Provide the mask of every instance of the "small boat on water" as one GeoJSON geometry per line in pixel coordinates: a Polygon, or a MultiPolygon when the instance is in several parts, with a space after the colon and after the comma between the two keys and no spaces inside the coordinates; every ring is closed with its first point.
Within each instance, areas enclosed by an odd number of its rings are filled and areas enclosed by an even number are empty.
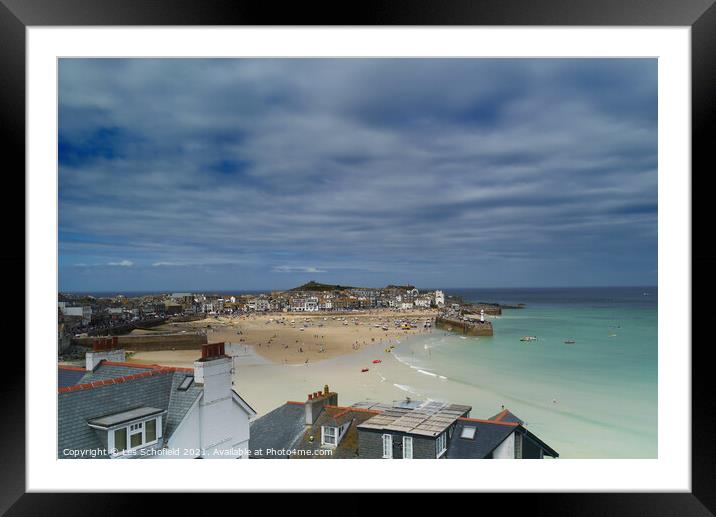
{"type": "Polygon", "coordinates": [[[360,371],[363,373],[368,372],[369,370],[368,368],[364,368],[360,371]]]}
{"type": "Polygon", "coordinates": [[[566,344],[575,344],[576,342],[576,341],[572,339],[568,339],[563,342],[566,344]]]}
{"type": "Polygon", "coordinates": [[[534,336],[523,336],[520,340],[520,341],[525,342],[536,341],[538,337],[534,336]]]}
{"type": "Polygon", "coordinates": [[[372,361],[374,365],[375,364],[378,364],[382,362],[380,359],[376,359],[372,361]]]}

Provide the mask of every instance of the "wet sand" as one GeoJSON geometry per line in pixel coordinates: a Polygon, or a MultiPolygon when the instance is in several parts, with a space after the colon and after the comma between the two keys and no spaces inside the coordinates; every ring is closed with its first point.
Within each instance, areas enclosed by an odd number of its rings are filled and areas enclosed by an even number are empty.
{"type": "MultiPolygon", "coordinates": [[[[338,355],[328,359],[312,363],[286,364],[273,362],[255,352],[256,348],[242,343],[230,343],[225,351],[232,356],[235,370],[233,387],[261,416],[290,400],[305,401],[307,393],[322,390],[325,383],[339,393],[339,404],[346,405],[363,400],[391,401],[405,398],[406,392],[402,387],[387,380],[400,372],[413,372],[409,368],[397,361],[394,355],[402,347],[406,346],[406,340],[400,339],[388,353],[382,345],[368,345],[350,354],[338,355]],[[373,363],[374,359],[382,362],[373,363]]],[[[128,362],[155,364],[180,367],[191,367],[198,356],[198,351],[190,350],[139,352],[128,358],[128,362]]]]}

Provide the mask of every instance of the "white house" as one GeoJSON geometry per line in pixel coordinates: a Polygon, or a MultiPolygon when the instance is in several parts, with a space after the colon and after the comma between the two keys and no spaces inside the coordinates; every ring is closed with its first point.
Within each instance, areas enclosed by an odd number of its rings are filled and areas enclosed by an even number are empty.
{"type": "Polygon", "coordinates": [[[435,302],[438,307],[443,307],[445,303],[445,299],[444,292],[440,290],[436,290],[435,293],[435,302]]]}
{"type": "Polygon", "coordinates": [[[85,326],[90,323],[92,314],[92,310],[91,306],[85,306],[69,307],[65,305],[60,307],[62,312],[65,316],[82,317],[82,322],[85,326]]]}
{"type": "Polygon", "coordinates": [[[232,359],[224,353],[224,343],[202,345],[202,357],[195,361],[193,368],[173,368],[154,365],[140,365],[124,362],[124,351],[113,349],[111,340],[103,340],[87,357],[85,368],[58,366],[58,458],[82,458],[95,457],[117,459],[140,458],[248,458],[249,420],[257,414],[232,387],[232,359]]]}
{"type": "Polygon", "coordinates": [[[432,301],[430,297],[428,296],[420,296],[414,301],[414,305],[417,307],[424,308],[430,308],[432,301]]]}

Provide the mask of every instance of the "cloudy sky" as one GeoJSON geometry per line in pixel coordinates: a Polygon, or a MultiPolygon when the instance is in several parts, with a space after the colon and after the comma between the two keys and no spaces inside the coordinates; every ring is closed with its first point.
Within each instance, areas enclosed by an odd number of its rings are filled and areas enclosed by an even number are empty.
{"type": "Polygon", "coordinates": [[[271,289],[292,287],[309,280],[367,286],[409,282],[422,287],[654,285],[657,275],[657,60],[313,59],[149,60],[63,59],[59,69],[59,272],[62,291],[271,289]]]}

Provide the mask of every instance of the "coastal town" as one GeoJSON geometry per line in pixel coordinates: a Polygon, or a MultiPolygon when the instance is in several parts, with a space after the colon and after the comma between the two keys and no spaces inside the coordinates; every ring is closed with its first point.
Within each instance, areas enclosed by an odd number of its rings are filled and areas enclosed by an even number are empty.
{"type": "MultiPolygon", "coordinates": [[[[331,348],[349,346],[356,349],[368,343],[386,343],[406,334],[431,331],[434,326],[447,330],[473,335],[492,335],[492,325],[485,315],[500,315],[502,308],[497,304],[477,304],[465,302],[458,297],[446,296],[442,290],[420,291],[412,285],[390,285],[384,288],[360,288],[312,282],[290,290],[255,294],[210,294],[183,292],[134,296],[117,295],[109,297],[60,293],[58,303],[58,352],[61,357],[91,345],[93,337],[114,335],[134,350],[148,351],[154,349],[194,349],[211,338],[250,344],[262,348],[261,352],[273,356],[278,344],[302,354],[318,350],[322,358],[331,356],[331,348]],[[305,347],[289,347],[289,342],[279,343],[279,334],[286,334],[291,343],[306,343],[305,347]]],[[[286,361],[298,359],[291,353],[284,353],[286,361]]]]}
{"type": "MultiPolygon", "coordinates": [[[[58,458],[216,457],[247,458],[532,458],[557,457],[558,453],[526,429],[524,422],[505,409],[487,420],[470,417],[471,406],[429,400],[359,401],[339,407],[337,393],[325,388],[308,394],[304,403],[289,402],[269,410],[257,411],[235,387],[235,359],[246,356],[248,348],[272,364],[305,364],[361,350],[388,353],[411,335],[430,333],[438,326],[445,332],[492,335],[492,326],[484,316],[500,314],[500,305],[467,303],[440,290],[422,292],[413,286],[388,286],[384,288],[355,288],[311,282],[293,290],[268,293],[228,295],[187,293],[102,297],[62,294],[58,303],[58,395],[59,399],[58,458]]],[[[383,360],[375,358],[370,366],[379,367],[383,360]]]]}

